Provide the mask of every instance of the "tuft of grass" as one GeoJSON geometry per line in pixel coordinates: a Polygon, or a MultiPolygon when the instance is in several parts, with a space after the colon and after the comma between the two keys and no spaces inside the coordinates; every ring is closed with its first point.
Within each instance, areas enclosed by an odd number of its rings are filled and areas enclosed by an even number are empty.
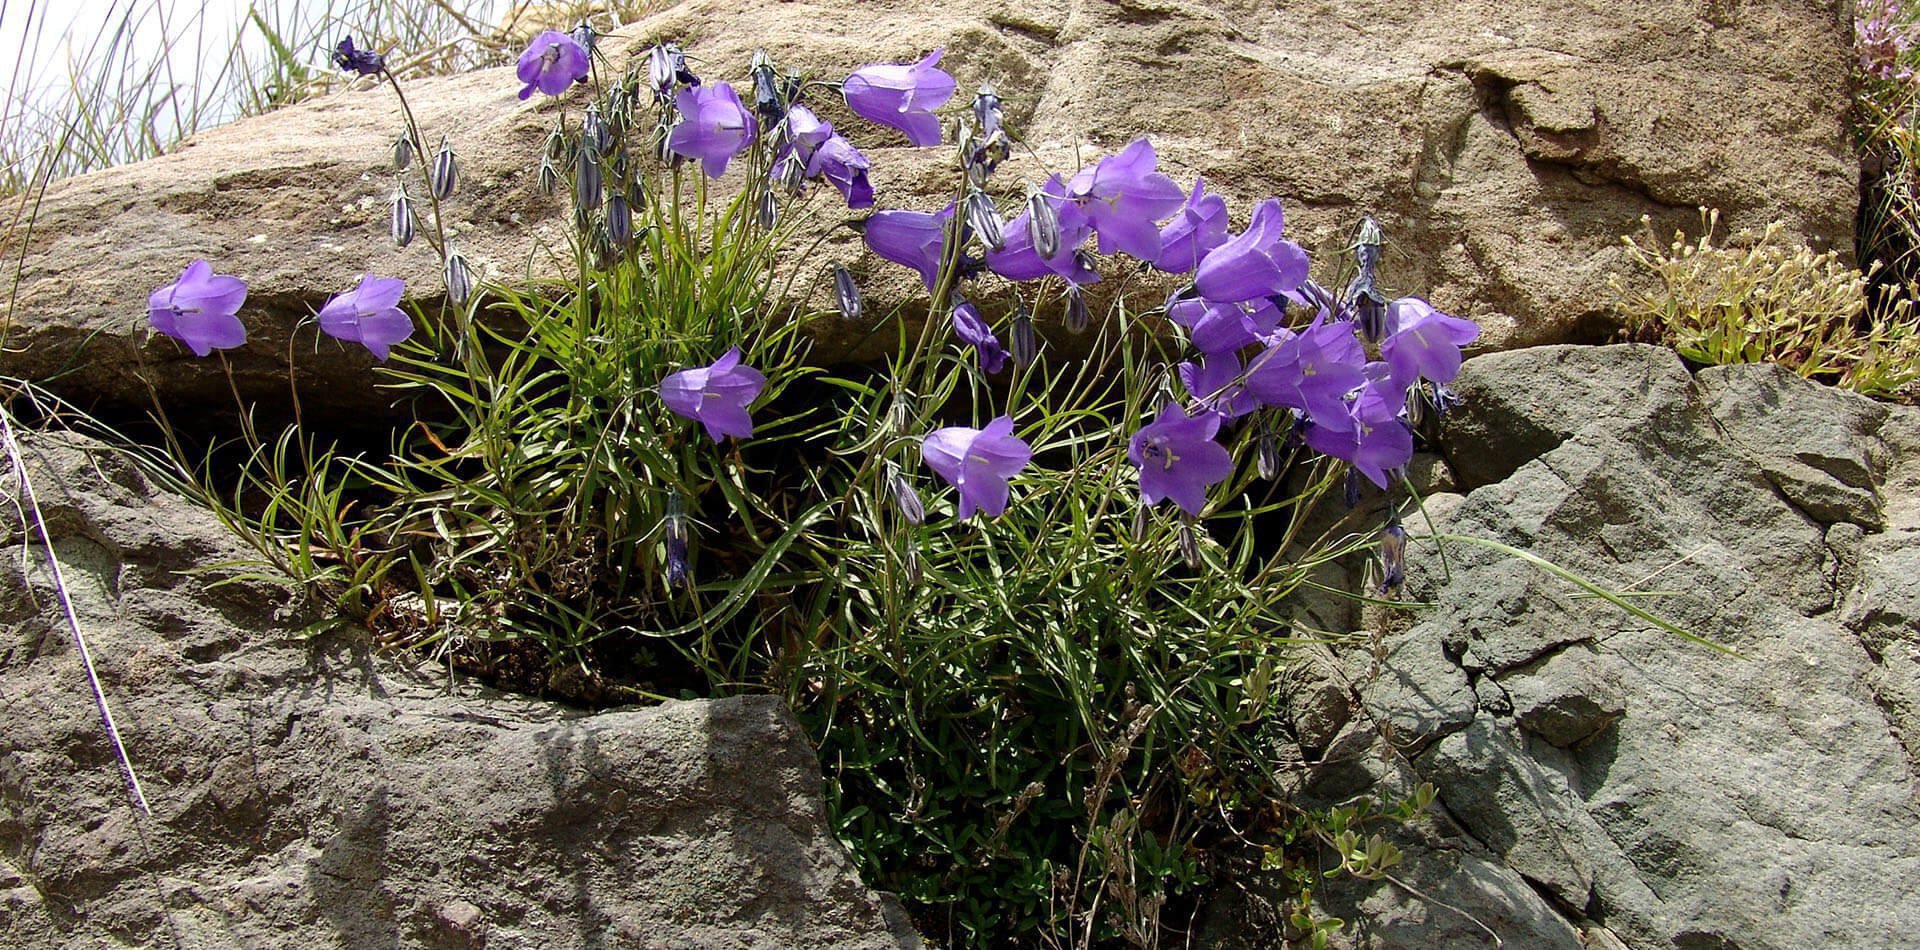
{"type": "Polygon", "coordinates": [[[1871,396],[1909,399],[1920,376],[1920,315],[1914,314],[1912,291],[1875,291],[1873,281],[1877,263],[1865,274],[1841,262],[1836,252],[1817,253],[1804,245],[1791,245],[1779,238],[1783,225],[1775,222],[1758,234],[1743,234],[1717,244],[1718,211],[1701,209],[1701,235],[1692,241],[1681,231],[1664,245],[1643,217],[1641,234],[1622,237],[1630,258],[1642,271],[1631,279],[1617,274],[1609,280],[1630,335],[1671,345],[1690,361],[1712,365],[1752,362],[1776,362],[1805,377],[1818,379],[1871,396]],[[1870,314],[1870,302],[1877,296],[1883,306],[1870,314]]]}

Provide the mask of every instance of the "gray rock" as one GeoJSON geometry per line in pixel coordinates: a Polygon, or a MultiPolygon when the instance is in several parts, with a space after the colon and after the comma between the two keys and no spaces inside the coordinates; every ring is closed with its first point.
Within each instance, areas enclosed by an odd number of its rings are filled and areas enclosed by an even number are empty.
{"type": "Polygon", "coordinates": [[[1838,390],[1795,387],[1793,373],[1773,363],[1706,368],[1696,377],[1708,408],[1730,441],[1742,449],[1789,501],[1821,523],[1848,521],[1876,529],[1883,525],[1882,505],[1874,489],[1877,472],[1884,467],[1885,448],[1874,435],[1889,415],[1885,407],[1838,390]],[[1791,391],[1792,411],[1786,411],[1783,402],[1791,391]]]}
{"type": "Polygon", "coordinates": [[[1627,699],[1618,682],[1618,660],[1583,645],[1573,645],[1529,666],[1510,671],[1499,678],[1499,684],[1510,701],[1512,714],[1522,728],[1561,748],[1574,746],[1607,728],[1626,711],[1627,699]]]}
{"type": "MultiPolygon", "coordinates": [[[[332,637],[301,643],[282,589],[257,582],[212,587],[208,575],[180,573],[245,554],[204,511],[152,487],[128,461],[77,437],[42,436],[28,442],[29,463],[93,653],[154,814],[135,820],[35,547],[0,563],[0,794],[0,944],[12,947],[182,946],[417,947],[917,947],[897,905],[863,887],[825,822],[819,767],[795,721],[775,697],[742,697],[591,714],[455,684],[371,655],[364,644],[332,637]]],[[[18,521],[0,527],[0,542],[23,551],[18,521]]]]}

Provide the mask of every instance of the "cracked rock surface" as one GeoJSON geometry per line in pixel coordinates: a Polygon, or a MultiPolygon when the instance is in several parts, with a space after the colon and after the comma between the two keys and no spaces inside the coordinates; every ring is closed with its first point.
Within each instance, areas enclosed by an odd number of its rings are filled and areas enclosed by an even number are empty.
{"type": "Polygon", "coordinates": [[[587,714],[539,701],[450,686],[337,637],[302,642],[279,588],[250,582],[211,587],[208,575],[185,573],[246,554],[207,512],[156,488],[128,461],[79,436],[35,436],[25,453],[93,654],[153,813],[136,823],[37,547],[25,547],[19,519],[0,519],[0,696],[0,945],[23,950],[109,947],[504,948],[889,948],[921,945],[892,899],[865,889],[826,826],[818,761],[777,697],[744,697],[587,714]]]}
{"type": "MultiPolygon", "coordinates": [[[[740,77],[757,47],[786,67],[833,81],[866,62],[912,60],[939,46],[963,96],[988,81],[1005,97],[1010,125],[1029,148],[994,177],[1005,211],[1034,183],[1151,134],[1167,173],[1226,195],[1240,227],[1257,199],[1280,196],[1290,236],[1323,259],[1341,254],[1362,214],[1378,217],[1389,241],[1383,274],[1388,290],[1427,293],[1438,307],[1479,321],[1489,348],[1603,338],[1611,329],[1603,287],[1622,262],[1620,241],[1647,214],[1660,234],[1698,226],[1697,206],[1719,207],[1728,231],[1784,221],[1789,235],[1849,250],[1861,172],[1846,133],[1850,34],[1831,4],[1806,0],[1573,2],[1273,5],[1227,0],[987,0],[966,4],[832,0],[756,5],[749,14],[722,0],[685,0],[626,27],[604,44],[617,63],[657,39],[678,39],[710,78],[740,77]]],[[[362,86],[204,133],[171,155],[54,184],[38,205],[0,373],[47,381],[72,398],[146,408],[131,333],[144,318],[145,296],[199,256],[250,281],[248,346],[228,354],[246,396],[284,404],[289,327],[368,271],[400,277],[428,304],[442,292],[437,262],[424,241],[398,251],[387,238],[388,148],[402,122],[390,89],[362,86]]],[[[563,110],[577,124],[586,93],[520,102],[510,67],[410,83],[407,94],[430,142],[446,133],[461,159],[461,186],[444,211],[455,245],[492,278],[554,274],[566,249],[571,210],[534,186],[543,137],[563,110]]],[[[863,285],[869,313],[925,312],[925,291],[909,271],[866,255],[830,189],[818,188],[793,246],[818,248],[790,264],[797,284],[828,310],[830,267],[845,262],[863,285]]],[[[913,149],[821,92],[807,102],[870,154],[879,207],[936,210],[950,200],[956,177],[948,148],[913,149]]],[[[300,341],[301,377],[318,393],[305,408],[352,419],[382,404],[363,351],[300,341]]],[[[164,395],[225,405],[220,368],[158,338],[143,344],[148,374],[164,395]]],[[[846,351],[870,329],[824,319],[813,324],[824,356],[846,351]]],[[[994,318],[1005,312],[1006,284],[990,280],[971,292],[994,318]]],[[[1039,331],[1064,344],[1054,303],[1038,315],[1039,331]]],[[[723,193],[745,181],[738,169],[720,182],[723,193]]]]}
{"type": "MultiPolygon", "coordinates": [[[[1322,894],[1325,910],[1356,923],[1344,936],[1353,946],[1422,948],[1491,946],[1477,919],[1513,947],[1736,947],[1902,946],[1920,929],[1920,742],[1920,598],[1920,409],[1876,404],[1760,364],[1689,372],[1670,350],[1638,346],[1535,348],[1470,359],[1457,385],[1462,407],[1444,420],[1440,448],[1460,477],[1463,495],[1428,499],[1440,531],[1489,538],[1536,553],[1609,588],[1658,592],[1635,602],[1740,654],[1727,657],[1650,626],[1556,578],[1489,549],[1453,544],[1449,579],[1428,542],[1412,544],[1408,597],[1438,602],[1401,633],[1388,633],[1380,675],[1357,685],[1367,714],[1348,728],[1387,738],[1360,756],[1375,792],[1399,793],[1424,780],[1440,791],[1434,817],[1397,833],[1410,858],[1394,875],[1409,886],[1343,881],[1322,894]]],[[[1351,763],[1331,767],[1306,793],[1337,802],[1360,789],[1351,763]]]]}

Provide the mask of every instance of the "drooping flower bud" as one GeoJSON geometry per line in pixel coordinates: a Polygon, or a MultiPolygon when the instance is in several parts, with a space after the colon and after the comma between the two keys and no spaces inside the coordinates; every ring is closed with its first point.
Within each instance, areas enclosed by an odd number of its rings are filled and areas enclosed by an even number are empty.
{"type": "Polygon", "coordinates": [[[410,136],[404,134],[395,140],[392,150],[392,159],[396,171],[404,171],[411,166],[414,155],[413,143],[410,136]]]}
{"type": "Polygon", "coordinates": [[[1390,334],[1388,300],[1375,288],[1370,279],[1363,284],[1360,277],[1356,277],[1348,292],[1356,325],[1362,339],[1371,344],[1378,344],[1390,334]]]}
{"type": "Polygon", "coordinates": [[[762,121],[764,128],[775,129],[786,115],[787,107],[777,75],[770,58],[764,49],[756,49],[750,63],[750,77],[753,85],[754,111],[762,121]]]}
{"type": "Polygon", "coordinates": [[[617,249],[623,250],[630,246],[633,236],[631,210],[629,202],[624,193],[616,190],[607,196],[605,211],[609,241],[617,249]]]}
{"type": "Polygon", "coordinates": [[[603,197],[603,179],[598,151],[583,144],[577,151],[575,173],[575,194],[576,208],[583,212],[599,207],[603,197]]]}
{"type": "Polygon", "coordinates": [[[1259,477],[1265,480],[1271,480],[1278,475],[1280,466],[1280,441],[1270,424],[1263,424],[1256,443],[1256,466],[1259,477]]]}
{"type": "Polygon", "coordinates": [[[1359,504],[1361,497],[1361,474],[1357,468],[1350,468],[1347,473],[1344,484],[1344,502],[1348,509],[1354,508],[1359,504]]]}
{"type": "Polygon", "coordinates": [[[538,185],[543,195],[550,196],[558,189],[559,173],[550,160],[543,159],[538,169],[538,185]]]}
{"type": "Polygon", "coordinates": [[[429,183],[432,194],[438,200],[446,200],[454,192],[457,182],[457,168],[455,155],[447,138],[443,136],[440,146],[434,157],[429,170],[429,183]]]}
{"type": "Polygon", "coordinates": [[[999,251],[1005,248],[1001,220],[992,200],[984,191],[970,190],[965,199],[966,222],[985,247],[992,251],[999,251]]]}
{"type": "Polygon", "coordinates": [[[887,466],[887,477],[888,487],[895,507],[908,524],[917,526],[923,523],[925,518],[924,506],[911,484],[893,463],[889,462],[887,466]]]}
{"type": "Polygon", "coordinates": [[[391,201],[390,234],[397,247],[406,248],[415,237],[415,218],[409,197],[403,186],[396,189],[391,201]]]}
{"type": "Polygon", "coordinates": [[[1058,212],[1049,197],[1035,190],[1027,200],[1029,236],[1035,252],[1042,260],[1050,260],[1058,254],[1060,247],[1060,222],[1058,212]]]}
{"type": "Polygon", "coordinates": [[[851,273],[843,266],[836,265],[833,270],[833,279],[837,304],[842,317],[850,321],[858,319],[861,315],[862,303],[859,289],[851,273]]]}
{"type": "Polygon", "coordinates": [[[778,214],[778,207],[774,192],[771,187],[761,187],[755,203],[755,219],[758,226],[763,230],[772,230],[777,222],[778,214]]]}
{"type": "Polygon", "coordinates": [[[1189,569],[1198,570],[1202,564],[1197,536],[1192,521],[1184,518],[1180,521],[1177,533],[1178,545],[1184,562],[1189,569]]]}
{"type": "Polygon", "coordinates": [[[1370,216],[1364,216],[1361,221],[1353,249],[1357,268],[1356,281],[1371,286],[1374,282],[1384,237],[1376,221],[1370,216]]]}
{"type": "Polygon", "coordinates": [[[1031,313],[1024,303],[1016,302],[1011,331],[1011,354],[1016,364],[1023,367],[1032,364],[1037,358],[1039,345],[1034,327],[1031,313]]]}
{"type": "Polygon", "coordinates": [[[671,49],[672,44],[661,44],[653,47],[648,53],[648,84],[658,102],[671,100],[674,91],[675,71],[671,49]]]}
{"type": "Polygon", "coordinates": [[[582,19],[576,25],[570,34],[572,38],[590,57],[594,53],[598,33],[588,20],[582,19]]]}
{"type": "Polygon", "coordinates": [[[581,139],[582,147],[591,149],[600,155],[605,155],[611,144],[610,134],[598,105],[588,105],[583,116],[581,139]]]}
{"type": "Polygon", "coordinates": [[[1144,502],[1136,505],[1131,525],[1131,538],[1137,544],[1145,540],[1148,524],[1148,506],[1144,502]]]}
{"type": "Polygon", "coordinates": [[[457,306],[465,306],[472,294],[473,286],[470,268],[463,255],[456,251],[449,254],[446,261],[444,278],[449,302],[457,306]]]}
{"type": "Polygon", "coordinates": [[[1381,533],[1379,540],[1379,551],[1383,575],[1381,591],[1385,593],[1401,587],[1405,580],[1407,534],[1403,526],[1396,520],[1388,524],[1381,533]]]}
{"type": "Polygon", "coordinates": [[[669,493],[666,513],[663,521],[664,543],[666,554],[667,581],[670,587],[685,588],[690,581],[689,548],[683,502],[679,493],[674,491],[669,493]]]}
{"type": "Polygon", "coordinates": [[[1069,284],[1066,297],[1067,309],[1065,324],[1069,331],[1077,334],[1085,331],[1090,323],[1090,312],[1080,287],[1075,284],[1069,284]]]}

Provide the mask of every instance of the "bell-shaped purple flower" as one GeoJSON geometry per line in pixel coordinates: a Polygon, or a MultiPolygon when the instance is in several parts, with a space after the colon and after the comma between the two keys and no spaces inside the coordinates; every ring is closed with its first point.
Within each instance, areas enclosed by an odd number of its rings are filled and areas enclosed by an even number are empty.
{"type": "Polygon", "coordinates": [[[1394,384],[1404,390],[1420,378],[1439,384],[1450,383],[1458,374],[1462,359],[1460,348],[1478,338],[1480,328],[1473,322],[1438,311],[1425,300],[1415,297],[1402,297],[1388,304],[1387,328],[1390,334],[1381,345],[1381,354],[1390,367],[1394,384]]]}
{"type": "Polygon", "coordinates": [[[1014,281],[1032,280],[1047,276],[1059,276],[1074,284],[1085,285],[1100,281],[1099,274],[1086,266],[1075,253],[1093,233],[1092,222],[1078,204],[1066,198],[1066,187],[1056,174],[1043,188],[1038,199],[1052,209],[1057,222],[1057,251],[1050,257],[1042,257],[1035,245],[1030,210],[1023,210],[1002,228],[1003,245],[1000,250],[988,252],[985,257],[988,268],[998,275],[1014,281]]]}
{"type": "Polygon", "coordinates": [[[1214,440],[1222,418],[1211,411],[1190,418],[1181,407],[1170,405],[1163,408],[1155,420],[1135,433],[1129,443],[1128,458],[1139,468],[1142,497],[1149,506],[1169,497],[1189,516],[1197,517],[1204,506],[1206,489],[1211,485],[1225,480],[1234,472],[1231,454],[1214,440]]]}
{"type": "Polygon", "coordinates": [[[1386,489],[1392,471],[1406,466],[1413,454],[1412,431],[1398,415],[1405,403],[1405,390],[1388,381],[1369,381],[1347,407],[1346,417],[1331,425],[1317,415],[1304,434],[1308,446],[1328,456],[1349,462],[1379,488],[1386,489]]]}
{"type": "Polygon", "coordinates": [[[928,466],[959,491],[958,518],[965,521],[977,510],[991,517],[1003,514],[1010,497],[1009,480],[1028,464],[1033,454],[1030,445],[1013,435],[1013,422],[1009,416],[1002,415],[990,421],[984,429],[957,426],[941,428],[928,435],[922,443],[922,456],[928,466]]]}
{"type": "Polygon", "coordinates": [[[1098,246],[1100,253],[1124,252],[1144,261],[1155,261],[1161,253],[1161,236],[1158,223],[1182,207],[1184,192],[1168,177],[1155,171],[1158,159],[1149,139],[1142,137],[1129,144],[1125,149],[1076,174],[1068,184],[1068,194],[1078,202],[1099,237],[1098,246]]]}
{"type": "Polygon", "coordinates": [[[941,124],[931,111],[946,102],[955,92],[957,84],[953,77],[937,67],[943,49],[935,49],[919,62],[912,64],[875,64],[861,67],[848,76],[843,84],[844,99],[853,112],[868,120],[903,131],[913,146],[926,146],[940,144],[941,124]]]}
{"type": "Polygon", "coordinates": [[[946,223],[955,212],[952,205],[937,214],[899,210],[880,211],[870,216],[863,226],[863,237],[868,248],[881,258],[913,268],[919,272],[926,287],[931,290],[937,281],[943,260],[946,223]]]}
{"type": "Polygon", "coordinates": [[[1298,409],[1323,426],[1338,429],[1348,424],[1344,397],[1369,380],[1363,369],[1366,362],[1364,350],[1348,322],[1329,323],[1319,318],[1310,327],[1296,335],[1279,341],[1254,359],[1247,375],[1248,388],[1264,405],[1298,409]]]}
{"type": "Polygon", "coordinates": [[[843,137],[833,133],[815,149],[806,167],[806,178],[822,176],[843,195],[850,209],[872,208],[875,194],[868,180],[869,159],[843,137]]]}
{"type": "Polygon", "coordinates": [[[1221,416],[1223,421],[1231,421],[1258,409],[1259,402],[1246,387],[1242,363],[1236,354],[1229,351],[1209,354],[1200,360],[1181,363],[1178,368],[1178,376],[1192,399],[1207,409],[1221,416]]]}
{"type": "Polygon", "coordinates": [[[238,277],[214,274],[207,260],[195,260],[187,266],[179,279],[152,292],[149,299],[149,320],[154,329],[184,344],[197,356],[207,356],[212,350],[237,347],[245,343],[246,331],[237,314],[247,295],[247,285],[238,277]]]}
{"type": "Polygon", "coordinates": [[[1196,349],[1205,354],[1231,352],[1263,339],[1275,331],[1281,317],[1279,309],[1266,299],[1258,300],[1251,305],[1215,302],[1193,298],[1171,300],[1167,306],[1168,318],[1189,329],[1189,337],[1196,349]]]}
{"type": "Polygon", "coordinates": [[[519,93],[520,100],[528,99],[535,89],[552,96],[560,95],[577,82],[585,81],[589,72],[589,58],[587,50],[573,36],[548,29],[536,36],[519,58],[516,72],[519,79],[526,84],[519,93]]]}
{"type": "Polygon", "coordinates": [[[1283,238],[1284,215],[1279,199],[1267,199],[1257,207],[1246,231],[1215,248],[1203,257],[1198,267],[1195,282],[1201,296],[1213,301],[1236,302],[1292,292],[1307,278],[1308,256],[1300,246],[1283,238]]]}
{"type": "Polygon", "coordinates": [[[354,289],[334,297],[317,314],[321,331],[340,340],[364,345],[377,360],[386,361],[392,346],[408,338],[414,330],[412,320],[397,306],[404,292],[404,282],[397,278],[381,278],[368,273],[354,289]]]}
{"type": "Polygon", "coordinates": [[[1001,342],[973,304],[962,300],[953,306],[951,317],[955,335],[963,342],[971,346],[977,351],[982,372],[989,374],[997,373],[1005,367],[1008,355],[1001,342]]]}
{"type": "Polygon", "coordinates": [[[728,436],[742,439],[751,437],[754,427],[747,408],[764,390],[767,378],[757,370],[741,364],[741,351],[735,346],[709,366],[678,371],[662,380],[659,389],[662,400],[675,414],[701,423],[714,441],[719,442],[728,436]]]}
{"type": "Polygon", "coordinates": [[[1219,195],[1204,192],[1204,181],[1198,179],[1185,204],[1160,232],[1161,253],[1153,263],[1155,268],[1167,273],[1180,274],[1191,272],[1205,255],[1227,241],[1228,213],[1224,199],[1219,195]]]}
{"type": "Polygon", "coordinates": [[[723,81],[684,89],[674,98],[675,107],[681,117],[668,134],[667,147],[671,153],[702,162],[705,173],[712,178],[720,177],[733,157],[746,149],[758,134],[758,120],[746,109],[730,84],[723,81]]]}

